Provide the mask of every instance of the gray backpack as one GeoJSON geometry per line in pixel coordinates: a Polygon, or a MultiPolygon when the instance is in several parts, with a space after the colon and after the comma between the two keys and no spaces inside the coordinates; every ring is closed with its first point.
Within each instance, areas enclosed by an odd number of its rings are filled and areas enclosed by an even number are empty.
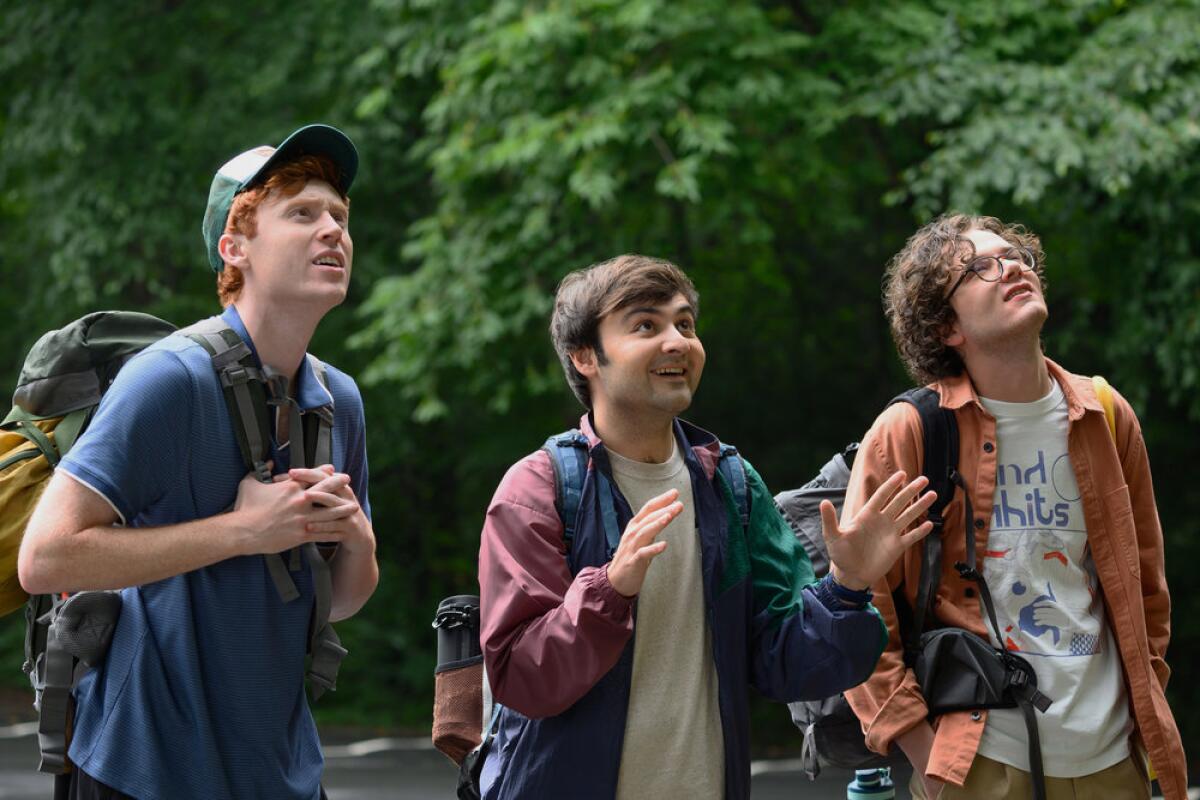
{"type": "MultiPolygon", "coordinates": [[[[952,413],[940,408],[938,394],[927,388],[916,388],[894,398],[891,403],[908,402],[916,408],[921,418],[924,435],[924,472],[939,497],[927,514],[936,527],[924,540],[918,608],[910,612],[906,603],[897,603],[902,629],[923,631],[926,621],[933,619],[931,608],[940,574],[942,515],[955,490],[949,474],[957,462],[958,441],[957,425],[952,413]]],[[[810,779],[815,779],[823,766],[851,769],[870,769],[889,765],[889,760],[867,748],[860,722],[843,693],[815,701],[800,701],[787,704],[793,721],[803,734],[802,761],[804,770],[810,779]]],[[[823,536],[819,505],[824,500],[830,500],[840,515],[858,444],[854,443],[830,459],[815,478],[800,488],[779,493],[775,498],[776,506],[805,549],[817,577],[826,575],[831,565],[823,536]]]]}

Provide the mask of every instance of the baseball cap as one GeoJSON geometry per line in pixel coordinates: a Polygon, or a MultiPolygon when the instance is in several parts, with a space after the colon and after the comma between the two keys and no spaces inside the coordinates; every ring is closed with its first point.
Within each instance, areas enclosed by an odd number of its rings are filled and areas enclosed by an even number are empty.
{"type": "Polygon", "coordinates": [[[273,167],[289,162],[306,155],[327,156],[338,169],[339,177],[336,188],[343,194],[347,194],[357,172],[358,156],[355,146],[346,134],[334,127],[322,124],[312,124],[300,128],[287,137],[278,147],[262,146],[245,151],[227,162],[218,170],[212,181],[202,225],[202,232],[210,265],[215,272],[220,272],[224,265],[218,249],[218,243],[224,232],[233,201],[237,194],[255,186],[269,175],[273,167]]]}

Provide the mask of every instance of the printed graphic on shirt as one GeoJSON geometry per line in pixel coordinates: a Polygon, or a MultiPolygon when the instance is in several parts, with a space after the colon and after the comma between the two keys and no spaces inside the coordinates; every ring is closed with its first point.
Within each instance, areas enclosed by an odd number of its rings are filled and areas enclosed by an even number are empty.
{"type": "Polygon", "coordinates": [[[1088,546],[1079,489],[1067,453],[1038,448],[1024,462],[1010,461],[998,463],[991,530],[984,556],[984,575],[994,600],[1005,648],[1033,656],[1059,657],[1090,656],[1101,652],[1103,615],[1096,573],[1088,546]]]}

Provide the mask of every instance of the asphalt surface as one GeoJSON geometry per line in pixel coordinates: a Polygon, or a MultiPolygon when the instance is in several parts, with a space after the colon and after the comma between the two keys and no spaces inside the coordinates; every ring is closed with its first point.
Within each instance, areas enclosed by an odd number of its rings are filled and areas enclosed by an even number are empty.
{"type": "MultiPolygon", "coordinates": [[[[417,800],[454,798],[457,770],[444,756],[432,748],[427,737],[413,738],[396,737],[365,739],[332,736],[325,742],[326,768],[324,783],[329,800],[417,800]]],[[[847,784],[855,777],[851,771],[826,769],[816,782],[809,782],[794,759],[752,761],[752,797],[756,800],[845,800],[847,784]]],[[[53,779],[36,771],[38,760],[35,729],[31,722],[0,727],[0,800],[51,800],[53,779]]],[[[905,763],[893,767],[896,800],[910,800],[907,784],[910,773],[905,763]]],[[[1189,790],[1191,800],[1200,799],[1200,787],[1189,790]]]]}
{"type": "MultiPolygon", "coordinates": [[[[426,737],[358,739],[341,736],[325,742],[326,768],[324,783],[329,800],[443,800],[454,797],[457,770],[443,755],[431,748],[426,737]]],[[[49,800],[52,796],[52,778],[36,771],[38,760],[35,730],[31,722],[0,727],[0,800],[49,800]]],[[[843,800],[846,796],[845,787],[854,775],[843,771],[824,771],[817,782],[809,782],[793,760],[765,760],[752,763],[752,796],[757,800],[843,800]]],[[[896,798],[909,798],[907,789],[898,788],[896,798]]],[[[907,774],[895,776],[903,788],[907,780],[907,774]]]]}

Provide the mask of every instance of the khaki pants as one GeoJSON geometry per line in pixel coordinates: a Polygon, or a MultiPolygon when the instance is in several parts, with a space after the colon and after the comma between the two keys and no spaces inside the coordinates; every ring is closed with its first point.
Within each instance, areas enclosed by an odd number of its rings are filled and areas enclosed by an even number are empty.
{"type": "MultiPolygon", "coordinates": [[[[1148,800],[1150,796],[1150,782],[1142,769],[1136,762],[1136,756],[1132,756],[1113,766],[1092,774],[1075,778],[1046,777],[1046,795],[1048,800],[1087,800],[1092,797],[1107,800],[1148,800]]],[[[1008,765],[977,755],[962,787],[945,783],[936,800],[1028,800],[1032,795],[1031,777],[1029,773],[1008,765]]],[[[915,773],[908,787],[915,800],[928,800],[919,775],[915,773]]]]}

